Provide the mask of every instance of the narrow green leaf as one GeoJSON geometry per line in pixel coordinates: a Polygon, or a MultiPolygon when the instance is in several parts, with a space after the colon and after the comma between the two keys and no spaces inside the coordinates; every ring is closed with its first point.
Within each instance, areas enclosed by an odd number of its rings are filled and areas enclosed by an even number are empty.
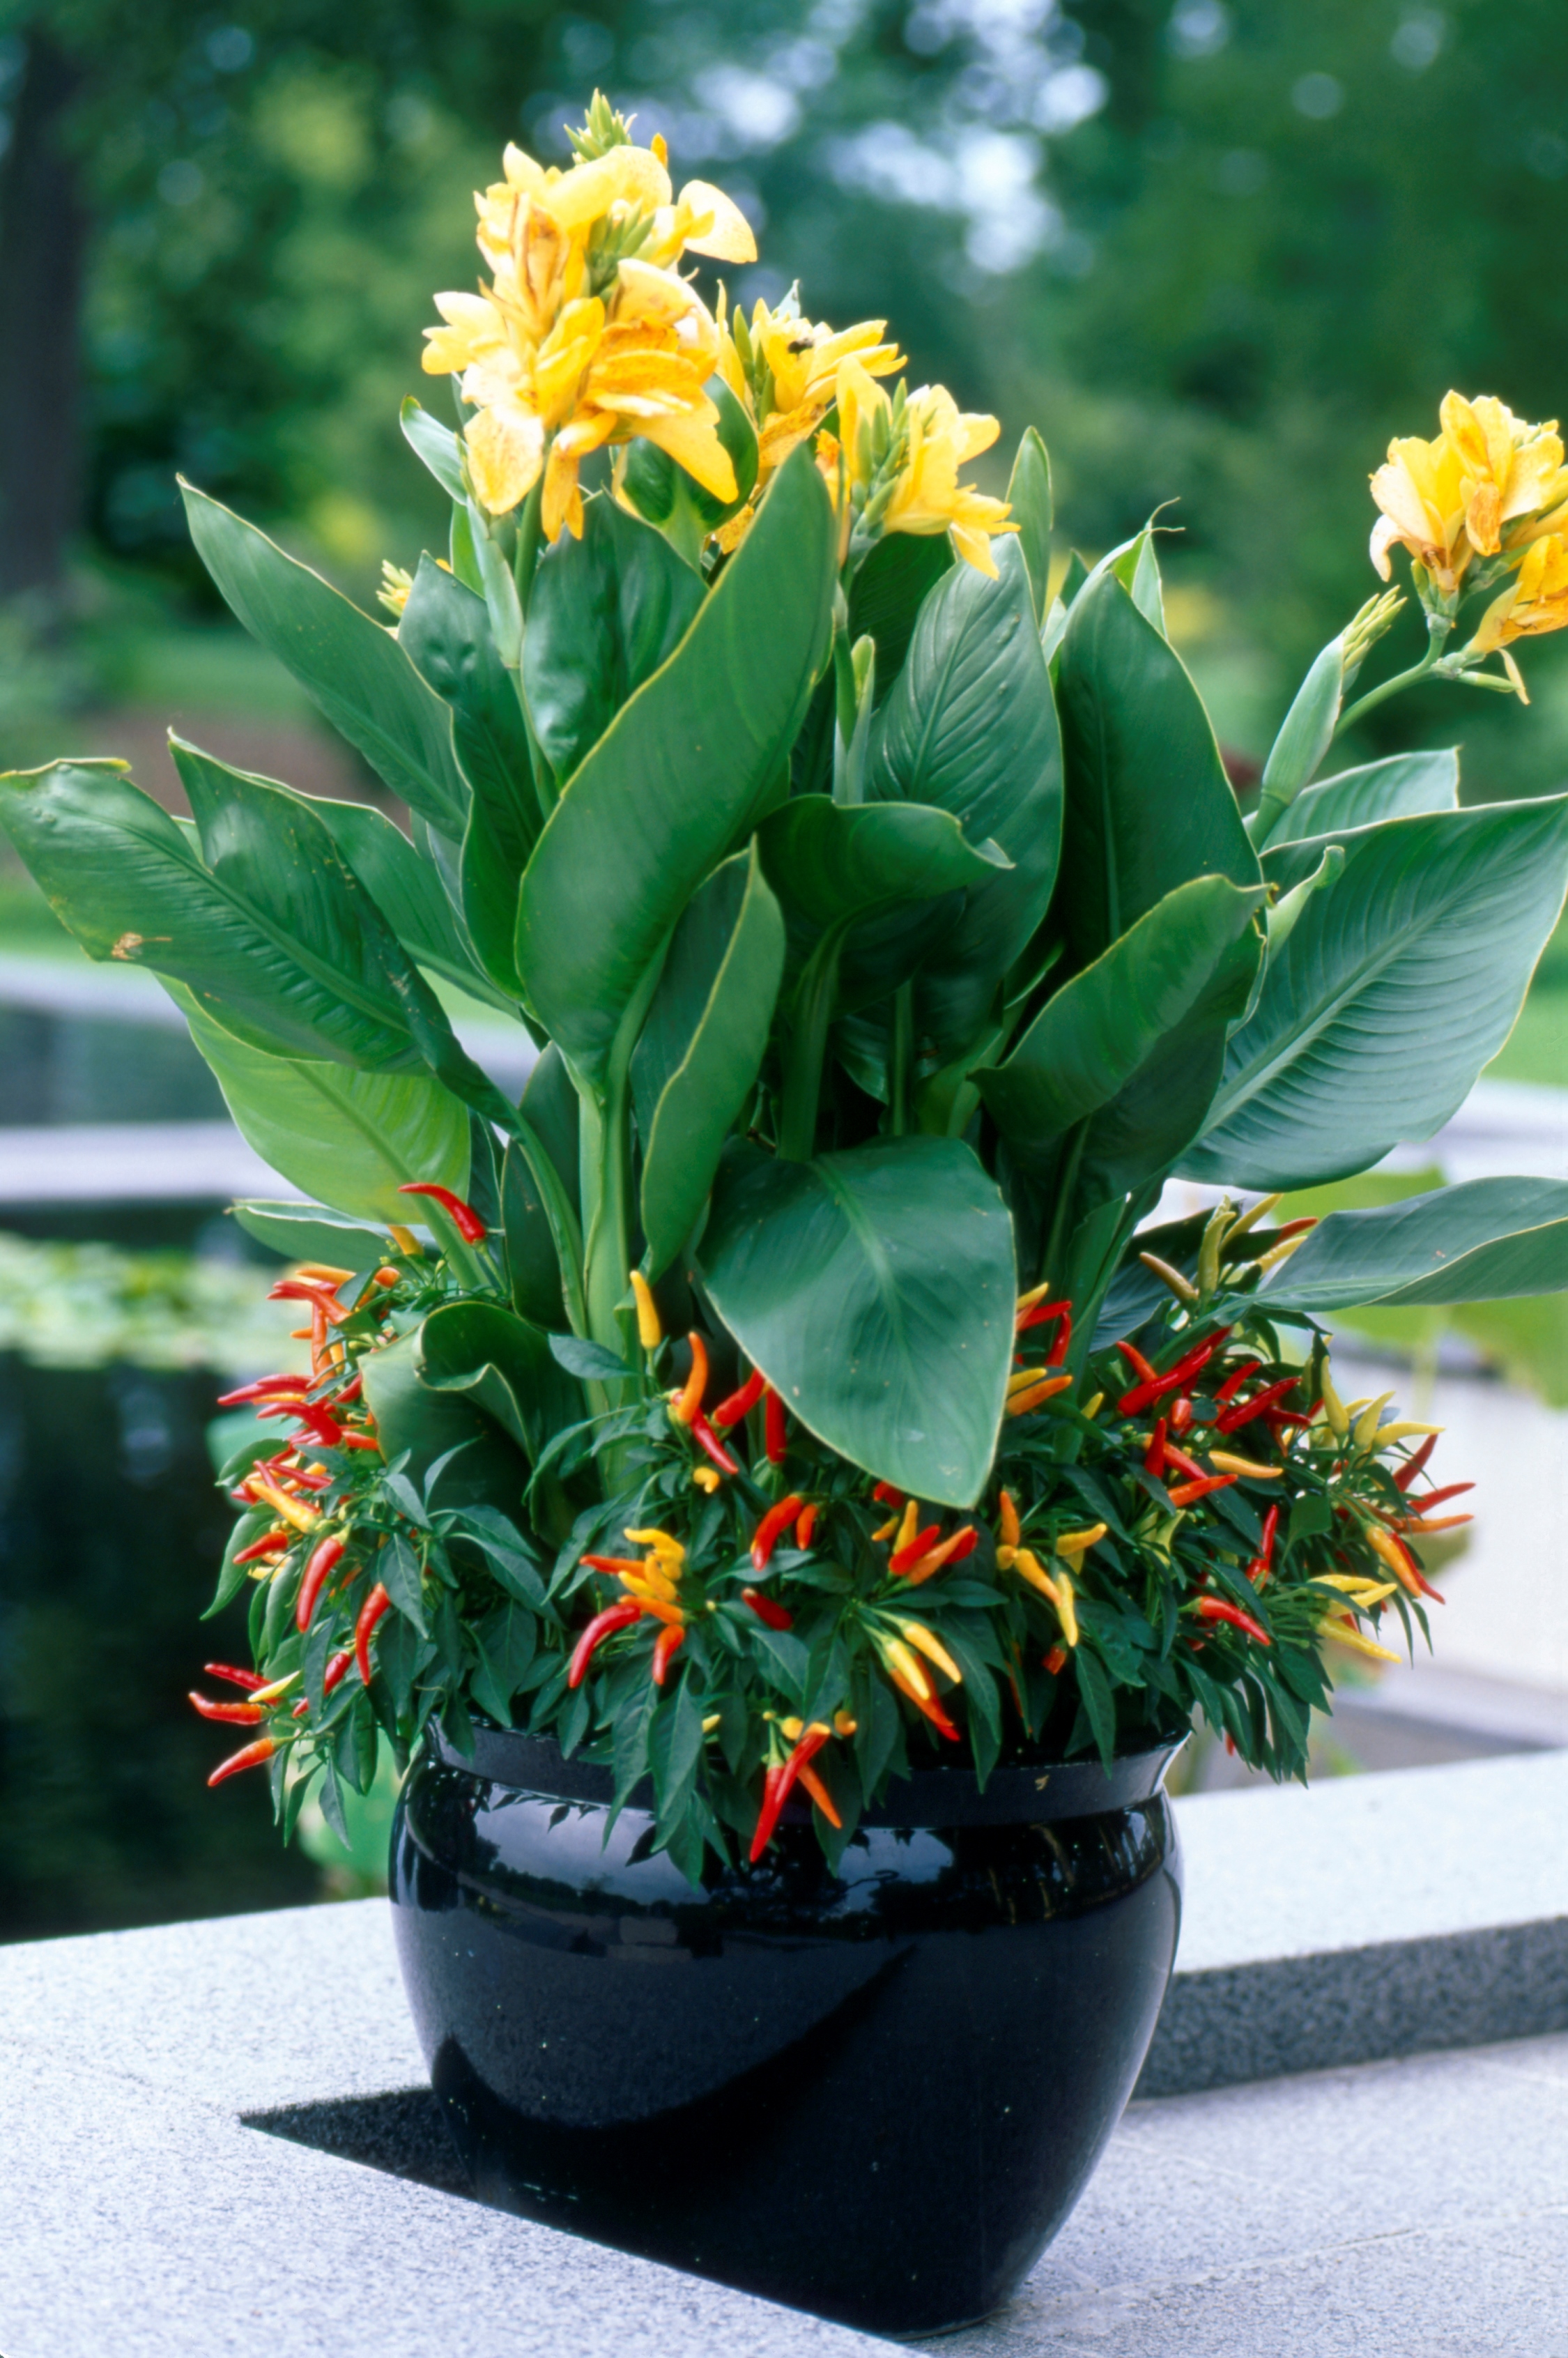
{"type": "Polygon", "coordinates": [[[1075,965],[1087,966],[1175,887],[1204,874],[1225,876],[1242,888],[1256,888],[1261,878],[1204,707],[1179,659],[1114,577],[1103,574],[1075,600],[1062,644],[1058,689],[1066,784],[1060,919],[1075,965]]]}
{"type": "Polygon", "coordinates": [[[1266,763],[1251,839],[1260,847],[1271,840],[1281,817],[1312,779],[1329,749],[1338,720],[1344,684],[1345,639],[1341,633],[1332,640],[1314,659],[1280,729],[1266,763]]]}
{"type": "Polygon", "coordinates": [[[699,1257],[711,1297],[724,1323],[807,1429],[868,1471],[925,1498],[960,1507],[974,1502],[989,1471],[1011,1361],[1015,1279],[1011,1226],[1002,1199],[967,1146],[945,1140],[909,1137],[795,1163],[732,1145],[721,1165],[699,1257]]]}
{"type": "Polygon", "coordinates": [[[406,396],[400,410],[400,427],[410,446],[452,500],[460,503],[467,498],[462,478],[461,450],[457,436],[429,414],[415,397],[406,396]]]}
{"type": "Polygon", "coordinates": [[[222,596],[246,629],[291,672],[334,728],[359,751],[388,785],[432,824],[460,837],[466,819],[467,795],[454,759],[447,714],[390,634],[308,568],[290,558],[257,529],[182,481],[181,487],[193,543],[222,596]]]}
{"type": "Polygon", "coordinates": [[[1054,516],[1052,482],[1048,454],[1038,430],[1032,426],[1026,429],[1019,443],[1009,482],[1007,497],[1011,510],[1011,520],[1019,525],[1019,541],[1028,575],[1033,609],[1037,628],[1043,623],[1046,609],[1054,516]]]}
{"type": "MultiPolygon", "coordinates": [[[[1290,1189],[1367,1170],[1397,1143],[1427,1139],[1451,1117],[1511,1029],[1539,954],[1557,921],[1568,880],[1568,796],[1392,819],[1344,835],[1345,870],[1330,891],[1313,894],[1267,976],[1255,1012],[1233,1037],[1206,1131],[1182,1163],[1188,1175],[1235,1186],[1290,1189]]],[[[1318,863],[1322,843],[1312,839],[1270,851],[1268,878],[1287,891],[1318,863]]]]}
{"type": "Polygon", "coordinates": [[[637,691],[579,767],[551,815],[523,882],[517,938],[518,964],[532,1004],[565,1055],[589,1081],[603,1084],[621,1022],[660,957],[676,919],[780,770],[802,717],[828,639],[834,525],[826,490],[806,449],[799,450],[776,474],[751,531],[670,661],[637,691]]]}
{"type": "Polygon", "coordinates": [[[646,1121],[638,1105],[643,1141],[641,1211],[646,1242],[645,1272],[655,1280],[678,1254],[707,1198],[727,1135],[752,1091],[762,1062],[784,962],[784,927],[777,902],[762,875],[754,838],[750,851],[725,863],[695,897],[677,927],[632,1068],[635,1092],[643,1062],[643,1097],[654,1099],[646,1121]]]}
{"type": "Polygon", "coordinates": [[[391,818],[373,806],[321,800],[310,806],[330,833],[347,862],[364,885],[402,944],[420,966],[455,983],[465,991],[509,1014],[516,1014],[516,991],[499,990],[480,966],[432,860],[423,858],[391,818]]]}

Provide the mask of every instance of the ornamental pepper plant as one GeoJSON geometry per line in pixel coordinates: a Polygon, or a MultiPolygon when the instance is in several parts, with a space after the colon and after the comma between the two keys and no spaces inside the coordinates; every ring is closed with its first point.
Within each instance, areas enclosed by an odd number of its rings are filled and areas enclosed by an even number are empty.
{"type": "Polygon", "coordinates": [[[480,290],[440,296],[425,357],[457,424],[410,401],[404,431],[452,501],[448,548],[387,578],[388,628],[197,490],[185,492],[194,539],[225,599],[407,808],[319,802],[174,743],[192,817],[170,817],[114,763],[60,763],[0,784],[0,818],[85,950],[151,968],[180,1004],[243,1132],[304,1200],[239,1206],[243,1224],[287,1256],[310,1365],[236,1393],[277,1430],[224,1468],[240,1511],[218,1599],[250,1586],[253,1667],[217,1665],[197,1709],[246,1735],[213,1780],[265,1762],[286,1829],[313,1788],[333,1823],[387,1742],[403,1761],[436,1718],[460,1753],[481,1722],[532,1731],[654,1793],[657,1839],[687,1875],[766,1856],[783,1814],[806,1806],[830,1858],[894,1776],[1157,1746],[1202,1715],[1256,1766],[1298,1775],[1336,1648],[1380,1657],[1426,1629],[1422,1544],[1465,1484],[1432,1484],[1433,1432],[1336,1389],[1327,1322],[1353,1305],[1526,1294],[1563,1283],[1568,1189],[1539,1180],[1486,1179],[1316,1224],[1276,1217],[1281,1193],[1362,1171],[1447,1120],[1510,1029],[1568,879],[1568,802],[1460,806],[1452,752],[1335,768],[1336,738],[1411,676],[1522,694],[1514,643],[1568,621],[1568,475],[1556,429],[1451,394],[1434,442],[1398,441],[1374,480],[1377,566],[1402,548],[1429,638],[1423,663],[1351,700],[1356,676],[1407,593],[1376,596],[1312,665],[1244,817],[1197,693],[1167,638],[1153,530],[1089,565],[1054,558],[1045,448],[1027,431],[1003,502],[965,480],[999,429],[908,374],[881,321],[834,331],[790,300],[744,310],[697,272],[755,258],[746,221],[596,99],[564,171],[513,150],[480,205],[480,290]],[[517,1102],[453,1029],[453,989],[517,1025],[535,1059],[517,1102]],[[1172,1174],[1207,1184],[1212,1212],[1159,1225],[1172,1174]]]}

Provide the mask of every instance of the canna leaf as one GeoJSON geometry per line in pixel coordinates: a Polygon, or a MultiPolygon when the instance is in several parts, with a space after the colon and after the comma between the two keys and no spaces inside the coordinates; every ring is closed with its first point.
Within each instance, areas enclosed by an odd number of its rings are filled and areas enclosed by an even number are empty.
{"type": "Polygon", "coordinates": [[[661,534],[607,498],[596,497],[586,503],[582,538],[566,536],[544,556],[534,581],[524,652],[523,674],[528,707],[539,742],[557,778],[568,779],[630,697],[670,658],[704,601],[702,578],[677,557],[661,534]]]}
{"type": "MultiPolygon", "coordinates": [[[[409,1177],[434,1180],[464,1195],[469,1178],[469,1120],[466,1107],[437,1080],[424,1074],[362,1073],[343,1065],[266,1055],[206,1017],[191,995],[176,982],[164,985],[187,1015],[194,1043],[215,1076],[234,1121],[247,1142],[287,1184],[357,1221],[406,1222],[410,1201],[397,1191],[409,1177]]],[[[320,1257],[338,1260],[345,1256],[335,1249],[320,1257]]]]}
{"type": "MultiPolygon", "coordinates": [[[[874,545],[855,573],[849,595],[849,635],[851,645],[864,634],[872,637],[876,649],[876,697],[883,701],[905,663],[921,608],[928,593],[956,562],[947,535],[891,534],[874,545]]],[[[832,682],[825,682],[829,713],[832,708],[832,682]]]]}
{"type": "Polygon", "coordinates": [[[706,1201],[727,1135],[754,1087],[766,1047],[784,962],[784,928],[778,903],[762,872],[755,838],[750,851],[728,860],[696,895],[678,925],[633,1059],[633,1082],[643,1146],[641,1206],[646,1246],[644,1273],[655,1280],[679,1253],[706,1201]]]}
{"type": "MultiPolygon", "coordinates": [[[[1455,1110],[1511,1029],[1539,954],[1555,925],[1568,883],[1568,796],[1392,819],[1344,834],[1345,868],[1331,890],[1311,895],[1267,977],[1254,1013],[1234,1036],[1206,1132],[1181,1165],[1191,1177],[1261,1189],[1301,1186],[1367,1170],[1398,1142],[1428,1139],[1455,1110]]],[[[1312,871],[1323,853],[1318,839],[1270,851],[1265,873],[1286,891],[1312,871]]]]}
{"type": "Polygon", "coordinates": [[[1140,1161],[1148,1164],[1124,1184],[1135,1185],[1181,1152],[1198,1130],[1223,1066],[1227,1022],[1243,1009],[1261,948],[1253,918],[1264,897],[1262,885],[1246,891],[1219,877],[1205,877],[1178,887],[1050,999],[1003,1065],[976,1073],[976,1081],[1000,1130],[1025,1170],[1046,1174],[1065,1135],[1084,1125],[1077,1158],[1080,1170],[1112,1163],[1119,1177],[1140,1161]]]}
{"type": "Polygon", "coordinates": [[[425,555],[398,628],[397,638],[425,681],[450,706],[454,750],[471,795],[460,868],[460,889],[468,929],[490,982],[514,1001],[520,993],[514,956],[518,890],[542,823],[530,752],[513,676],[504,669],[494,648],[485,602],[425,555]]]}
{"type": "Polygon", "coordinates": [[[400,423],[405,438],[420,460],[454,502],[460,503],[467,499],[463,482],[461,447],[455,433],[429,414],[415,397],[409,395],[401,404],[400,423]]]}
{"type": "Polygon", "coordinates": [[[591,1085],[604,1087],[617,1034],[636,997],[647,989],[673,927],[694,892],[774,783],[802,718],[828,641],[834,526],[825,486],[803,448],[776,474],[752,529],[671,659],[633,695],[563,791],[524,879],[517,935],[518,967],[532,1004],[565,1055],[591,1085]]]}
{"type": "Polygon", "coordinates": [[[875,1143],[805,1163],[773,1158],[736,1141],[722,1163],[698,1256],[711,1301],[741,1348],[811,1433],[868,1471],[932,1502],[965,1507],[976,1499],[989,1470],[1011,1361],[1015,1281],[1011,1225],[1000,1195],[968,1147],[957,1141],[919,1137],[875,1143]]]}
{"type": "Polygon", "coordinates": [[[330,831],[347,862],[369,892],[403,946],[421,967],[452,982],[466,992],[507,1013],[516,1015],[515,995],[498,990],[479,966],[434,862],[423,857],[390,817],[373,806],[314,799],[309,806],[330,831]]]}
{"type": "Polygon", "coordinates": [[[1065,780],[1060,921],[1074,965],[1087,966],[1176,887],[1203,874],[1225,876],[1242,889],[1257,888],[1261,877],[1200,698],[1175,654],[1140,612],[1116,578],[1104,573],[1076,598],[1062,643],[1058,687],[1065,780]]]}
{"type": "Polygon", "coordinates": [[[1019,525],[1019,543],[1028,576],[1033,609],[1037,628],[1044,621],[1048,600],[1048,586],[1054,515],[1051,471],[1045,446],[1036,427],[1029,427],[1021,438],[1011,473],[1007,495],[1013,521],[1019,525]]]}
{"type": "Polygon", "coordinates": [[[447,713],[390,634],[309,568],[289,557],[256,528],[182,481],[181,489],[193,543],[221,592],[243,626],[291,672],[333,727],[359,751],[389,787],[431,824],[459,838],[466,822],[467,794],[454,758],[447,713]]]}
{"type": "Polygon", "coordinates": [[[1364,1304],[1448,1304],[1555,1293],[1568,1288],[1568,1184],[1541,1178],[1498,1177],[1471,1181],[1370,1209],[1334,1212],[1323,1220],[1280,1271],[1264,1296],[1271,1307],[1301,1309],[1325,1315],[1364,1304]]]}
{"type": "Polygon", "coordinates": [[[420,1384],[433,1392],[469,1399],[504,1430],[533,1462],[538,1460],[557,1431],[583,1417],[586,1403],[579,1385],[559,1362],[541,1328],[495,1303],[464,1300],[447,1303],[429,1314],[417,1331],[413,1364],[420,1384]]]}
{"type": "Polygon", "coordinates": [[[421,1493],[431,1469],[446,1460],[434,1483],[430,1503],[442,1509],[499,1504],[508,1513],[517,1514],[527,1476],[526,1459],[513,1437],[466,1392],[426,1385],[418,1372],[419,1335],[416,1331],[363,1357],[364,1399],[375,1422],[384,1456],[390,1463],[407,1452],[406,1479],[421,1493]]]}
{"type": "Polygon", "coordinates": [[[310,1202],[268,1201],[236,1202],[232,1208],[236,1221],[245,1232],[288,1260],[313,1260],[362,1271],[375,1267],[387,1257],[389,1239],[380,1230],[364,1226],[361,1219],[310,1202]]]}
{"type": "Polygon", "coordinates": [[[866,783],[866,800],[934,805],[956,817],[971,844],[993,839],[1012,865],[977,887],[938,947],[927,955],[917,985],[917,1028],[944,1061],[982,1030],[1002,977],[1044,917],[1056,875],[1061,820],[1062,778],[1060,746],[1045,662],[1040,647],[1023,555],[1010,542],[997,547],[998,579],[960,565],[944,578],[921,608],[907,661],[878,717],[866,783]]]}
{"type": "Polygon", "coordinates": [[[1397,756],[1338,773],[1303,790],[1282,813],[1269,835],[1271,850],[1286,843],[1370,824],[1381,819],[1458,808],[1459,761],[1457,748],[1397,756]]]}
{"type": "Polygon", "coordinates": [[[1264,768],[1258,806],[1249,833],[1259,848],[1271,839],[1296,796],[1308,786],[1329,749],[1338,722],[1345,681],[1345,636],[1341,633],[1324,648],[1313,663],[1278,732],[1264,768]]]}

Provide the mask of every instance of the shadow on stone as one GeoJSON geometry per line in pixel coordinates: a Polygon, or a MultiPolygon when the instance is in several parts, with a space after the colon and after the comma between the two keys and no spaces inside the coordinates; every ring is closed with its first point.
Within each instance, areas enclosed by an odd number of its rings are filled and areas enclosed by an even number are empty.
{"type": "Polygon", "coordinates": [[[473,2199],[471,2185],[452,2144],[438,2102],[426,2086],[243,2115],[244,2125],[467,2199],[473,2199]]]}

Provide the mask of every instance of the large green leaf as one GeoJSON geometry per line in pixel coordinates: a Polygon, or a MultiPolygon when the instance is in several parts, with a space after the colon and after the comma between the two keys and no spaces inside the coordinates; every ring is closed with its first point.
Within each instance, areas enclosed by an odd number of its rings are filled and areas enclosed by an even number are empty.
{"type": "Polygon", "coordinates": [[[582,1417],[587,1405],[579,1384],[555,1358],[543,1330],[497,1304],[468,1300],[448,1303],[428,1314],[418,1330],[413,1361],[421,1386],[440,1394],[465,1396],[505,1430],[532,1460],[537,1460],[556,1433],[582,1417]]]}
{"type": "Polygon", "coordinates": [[[518,966],[532,1004],[565,1054],[590,1082],[603,1084],[622,1019],[656,964],[677,916],[778,775],[802,717],[829,637],[834,524],[825,486],[805,448],[776,474],[753,526],[672,658],[632,697],[563,791],[524,879],[518,925],[518,966]]]}
{"type": "Polygon", "coordinates": [[[448,714],[391,634],[308,568],[290,558],[260,531],[192,487],[181,482],[189,525],[198,552],[229,606],[248,631],[292,673],[334,728],[360,752],[386,784],[425,818],[451,836],[461,836],[468,797],[453,755],[448,714]]]}
{"type": "Polygon", "coordinates": [[[1061,751],[1047,671],[1033,618],[1028,571],[1022,552],[1011,542],[997,545],[999,577],[993,580],[968,565],[955,566],[922,605],[907,661],[878,717],[866,782],[866,800],[932,804],[955,817],[972,843],[993,838],[1013,865],[972,891],[966,907],[925,963],[918,986],[917,1028],[943,1058],[957,1051],[982,1028],[1001,978],[1044,917],[1057,871],[1062,800],[1061,751]]]}
{"type": "MultiPolygon", "coordinates": [[[[975,1075],[979,1087],[1011,1149],[1028,1170],[1050,1163],[1065,1134],[1111,1109],[1154,1058],[1167,1070],[1173,1096],[1148,1140],[1152,1172],[1167,1157],[1161,1151],[1172,1124],[1185,1130],[1171,1152],[1180,1151],[1196,1131],[1222,1068],[1226,1020],[1240,1011],[1261,946],[1251,920],[1264,895],[1261,885],[1248,891],[1212,875],[1178,886],[1049,1000],[1002,1065],[975,1075]],[[1189,1019],[1206,1011],[1209,1054],[1197,1053],[1189,1019]],[[1235,961],[1230,954],[1250,936],[1250,957],[1235,961]],[[1227,1005],[1225,984],[1240,998],[1227,1005]]],[[[1115,1128],[1125,1132],[1125,1108],[1115,1128]]]]}
{"type": "Polygon", "coordinates": [[[535,1061],[520,1104],[535,1142],[529,1151],[515,1141],[508,1148],[503,1173],[502,1210],[514,1306],[535,1324],[552,1330],[572,1325],[574,1309],[580,1319],[580,1273],[568,1279],[571,1300],[563,1292],[563,1269],[580,1265],[579,1195],[579,1101],[557,1046],[550,1043],[535,1061]]]}
{"type": "Polygon", "coordinates": [[[1057,689],[1065,772],[1061,923],[1074,964],[1087,967],[1176,886],[1205,874],[1224,876],[1241,888],[1257,886],[1260,875],[1203,704],[1173,650],[1138,611],[1121,584],[1108,572],[1079,590],[1062,643],[1057,689]]]}
{"type": "Polygon", "coordinates": [[[1302,792],[1281,815],[1270,837],[1271,850],[1290,842],[1364,826],[1385,818],[1454,809],[1458,806],[1459,761],[1457,748],[1403,754],[1337,773],[1302,792]]]}
{"type": "Polygon", "coordinates": [[[1037,627],[1044,622],[1048,601],[1048,586],[1054,516],[1053,491],[1048,454],[1037,428],[1029,427],[1021,438],[1009,481],[1008,498],[1029,579],[1033,608],[1037,627]]]}
{"type": "Polygon", "coordinates": [[[384,1456],[390,1461],[407,1454],[406,1474],[421,1491],[431,1466],[456,1450],[434,1485],[432,1503],[445,1509],[492,1503],[513,1516],[517,1513],[526,1478],[526,1461],[510,1435],[477,1403],[461,1390],[448,1391],[423,1384],[417,1371],[418,1335],[410,1335],[364,1357],[361,1362],[366,1402],[374,1419],[384,1456]]]}
{"type": "Polygon", "coordinates": [[[633,1059],[633,1080],[643,1144],[641,1203],[648,1278],[656,1278],[678,1254],[707,1198],[727,1135],[754,1087],[763,1056],[784,963],[784,925],[776,900],[762,874],[755,838],[749,851],[724,863],[697,894],[678,925],[633,1059]]]}
{"type": "Polygon", "coordinates": [[[437,1182],[464,1195],[469,1177],[469,1117],[465,1106],[438,1081],[425,1075],[362,1073],[342,1065],[272,1056],[256,1050],[203,1015],[191,995],[176,983],[164,986],[187,1014],[195,1044],[212,1070],[237,1126],[248,1143],[284,1180],[308,1195],[359,1220],[406,1222],[410,1202],[397,1191],[410,1178],[437,1182]]]}
{"type": "Polygon", "coordinates": [[[1324,1219],[1283,1269],[1265,1297],[1271,1305],[1308,1310],[1325,1314],[1368,1303],[1448,1304],[1558,1292],[1568,1288],[1568,1184],[1539,1178],[1497,1177],[1472,1181],[1369,1209],[1335,1212],[1324,1219]]]}
{"type": "Polygon", "coordinates": [[[310,804],[401,942],[419,965],[450,980],[470,994],[515,1016],[515,996],[498,989],[479,966],[433,861],[424,859],[391,818],[373,806],[321,800],[310,804]]]}
{"type": "Polygon", "coordinates": [[[424,679],[450,708],[455,752],[472,794],[460,870],[461,901],[468,929],[491,982],[513,997],[520,995],[514,963],[516,905],[521,878],[540,830],[541,816],[527,740],[514,682],[497,654],[485,603],[426,554],[398,628],[397,639],[424,679]]]}
{"type": "Polygon", "coordinates": [[[630,697],[669,659],[703,603],[703,579],[673,551],[662,534],[607,497],[586,502],[582,538],[563,537],[543,558],[534,581],[524,643],[523,676],[535,732],[557,777],[569,777],[630,697]]]}
{"type": "Polygon", "coordinates": [[[798,1418],[821,1440],[871,1473],[934,1502],[963,1507],[974,1502],[990,1469],[1011,1357],[1015,1273],[1011,1224],[1001,1197],[967,1146],[946,1140],[909,1137],[795,1163],[734,1145],[721,1166],[699,1255],[710,1295],[723,1321],[798,1418]]]}
{"type": "Polygon", "coordinates": [[[236,1222],[245,1232],[289,1261],[311,1260],[360,1271],[374,1268],[386,1259],[390,1241],[382,1230],[366,1226],[361,1218],[336,1211],[317,1202],[238,1200],[232,1208],[236,1222]]]}
{"type": "MultiPolygon", "coordinates": [[[[1394,819],[1344,835],[1345,869],[1330,890],[1311,895],[1280,955],[1271,961],[1255,1012],[1233,1037],[1206,1131],[1182,1165],[1188,1174],[1233,1185],[1291,1188],[1348,1175],[1373,1165],[1397,1142],[1427,1139],[1452,1115],[1511,1029],[1537,957],[1559,915],[1568,878],[1568,796],[1394,819]]],[[[1314,869],[1323,847],[1314,839],[1270,851],[1264,864],[1269,880],[1288,890],[1314,869]]]]}

